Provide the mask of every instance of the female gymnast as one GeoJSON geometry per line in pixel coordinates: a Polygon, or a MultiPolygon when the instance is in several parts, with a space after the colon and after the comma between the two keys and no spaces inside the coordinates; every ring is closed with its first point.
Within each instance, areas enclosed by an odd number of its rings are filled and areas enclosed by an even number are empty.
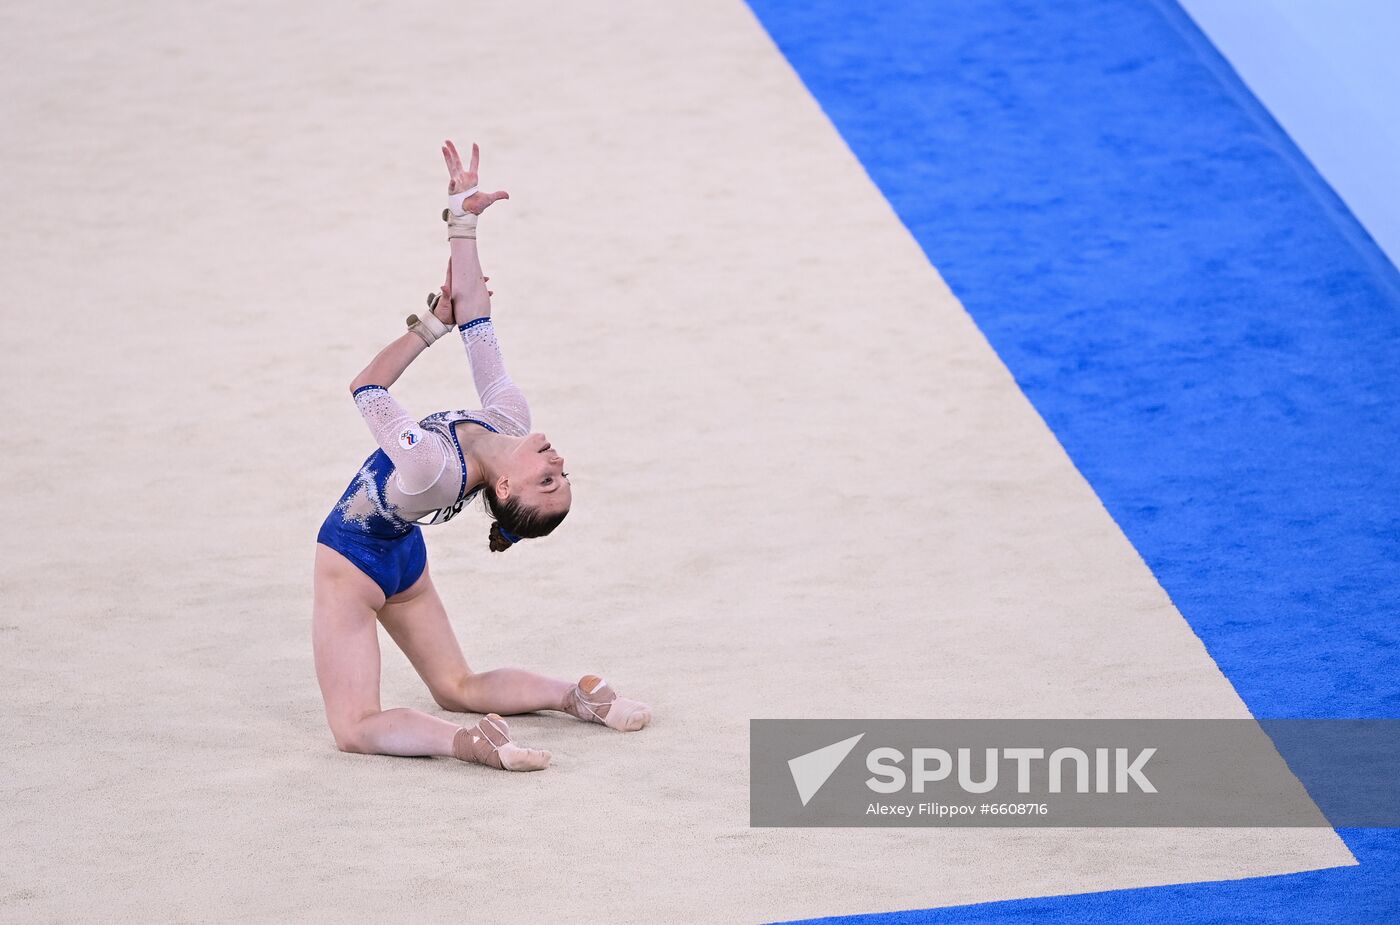
{"type": "Polygon", "coordinates": [[[479,151],[475,144],[466,170],[452,141],[441,149],[449,172],[447,223],[450,254],[447,278],[424,318],[409,316],[410,329],[382,350],[349,385],[355,402],[379,447],[362,466],[320,529],[314,567],[313,643],[317,675],[334,741],[342,751],[403,756],[448,756],[515,772],[546,768],[551,754],[515,744],[501,715],[553,709],[624,731],[638,731],[651,720],[647,705],[622,698],[596,675],[586,675],[576,685],[512,667],[477,673],[469,668],[428,571],[421,526],[451,521],[479,491],[494,518],[488,539],[491,550],[499,553],[522,539],[546,536],[567,516],[572,490],[561,457],[544,435],[530,432],[530,412],[523,394],[507,375],[490,318],[491,306],[477,251],[476,218],[508,193],[477,190],[479,151]],[[408,415],[388,391],[412,361],[455,324],[464,343],[482,410],[437,412],[418,422],[408,415]],[[410,660],[438,704],[445,710],[488,714],[468,728],[410,708],[381,709],[379,694],[380,661],[375,617],[410,660]]]}

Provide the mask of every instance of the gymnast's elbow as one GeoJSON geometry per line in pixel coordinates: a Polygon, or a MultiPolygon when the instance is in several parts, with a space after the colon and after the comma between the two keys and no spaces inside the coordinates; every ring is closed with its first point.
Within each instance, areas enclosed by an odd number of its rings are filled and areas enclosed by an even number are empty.
{"type": "Polygon", "coordinates": [[[377,385],[372,378],[367,376],[363,372],[354,378],[349,385],[349,392],[353,395],[360,389],[372,385],[377,385]]]}

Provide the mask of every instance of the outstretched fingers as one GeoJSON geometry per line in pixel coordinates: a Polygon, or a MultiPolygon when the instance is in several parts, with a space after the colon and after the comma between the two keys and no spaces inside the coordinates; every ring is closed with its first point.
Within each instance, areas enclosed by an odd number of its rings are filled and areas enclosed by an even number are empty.
{"type": "Polygon", "coordinates": [[[448,193],[452,194],[459,191],[460,188],[465,188],[460,186],[460,165],[454,163],[454,155],[445,144],[441,149],[445,164],[449,174],[448,193]]]}
{"type": "MultiPolygon", "coordinates": [[[[462,192],[476,185],[478,178],[480,156],[479,145],[472,143],[470,161],[467,167],[463,167],[461,157],[454,143],[449,139],[444,141],[441,150],[450,176],[449,193],[462,192]]],[[[492,203],[509,198],[509,192],[502,190],[492,192],[478,192],[468,199],[465,205],[471,211],[478,214],[492,203]]]]}
{"type": "Polygon", "coordinates": [[[449,169],[456,173],[462,172],[462,165],[460,156],[453,142],[450,139],[445,141],[443,149],[448,165],[449,169]]]}
{"type": "Polygon", "coordinates": [[[475,184],[475,173],[469,175],[464,171],[459,153],[454,144],[450,139],[444,141],[441,149],[449,174],[449,193],[452,194],[464,191],[475,184]]]}

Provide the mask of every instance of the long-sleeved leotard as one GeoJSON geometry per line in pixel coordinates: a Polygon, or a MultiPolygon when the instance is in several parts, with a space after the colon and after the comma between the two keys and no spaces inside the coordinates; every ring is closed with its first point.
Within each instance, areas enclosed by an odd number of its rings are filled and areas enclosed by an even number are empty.
{"type": "Polygon", "coordinates": [[[416,422],[384,387],[372,384],[356,390],[354,400],[380,449],[366,460],[330,515],[342,526],[390,540],[410,533],[414,525],[446,522],[462,509],[467,500],[468,467],[453,425],[463,421],[479,424],[495,432],[522,436],[530,431],[530,411],[524,395],[508,376],[490,318],[481,318],[461,326],[460,333],[469,358],[475,385],[483,407],[479,410],[440,411],[416,422]]]}

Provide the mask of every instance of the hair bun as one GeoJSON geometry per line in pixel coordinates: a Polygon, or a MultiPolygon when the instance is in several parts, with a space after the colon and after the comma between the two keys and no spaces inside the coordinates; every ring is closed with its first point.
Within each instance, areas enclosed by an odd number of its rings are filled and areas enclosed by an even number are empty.
{"type": "Polygon", "coordinates": [[[492,552],[500,552],[508,549],[513,545],[513,541],[507,537],[497,521],[493,521],[491,525],[489,536],[489,547],[492,552]]]}

